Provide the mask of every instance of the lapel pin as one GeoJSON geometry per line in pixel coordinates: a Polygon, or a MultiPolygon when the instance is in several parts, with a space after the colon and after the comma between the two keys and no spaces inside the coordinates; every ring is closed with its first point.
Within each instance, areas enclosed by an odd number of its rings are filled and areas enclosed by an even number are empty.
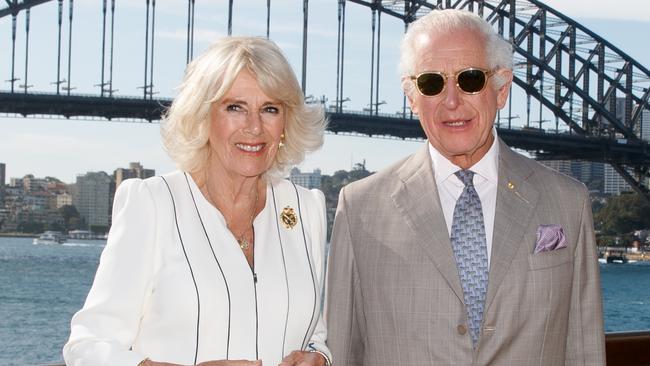
{"type": "Polygon", "coordinates": [[[293,208],[286,206],[282,211],[280,215],[280,220],[283,225],[286,229],[293,229],[297,222],[297,217],[293,208]]]}
{"type": "Polygon", "coordinates": [[[509,190],[514,192],[515,195],[520,199],[528,204],[530,204],[530,202],[525,198],[516,190],[515,189],[515,185],[512,181],[508,181],[506,185],[509,190]]]}

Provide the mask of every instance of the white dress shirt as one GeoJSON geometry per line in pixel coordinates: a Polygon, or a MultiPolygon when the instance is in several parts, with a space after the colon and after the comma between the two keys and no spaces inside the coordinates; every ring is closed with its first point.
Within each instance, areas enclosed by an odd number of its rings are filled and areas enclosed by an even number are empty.
{"type": "Polygon", "coordinates": [[[121,184],[115,195],[112,225],[106,247],[103,252],[94,282],[84,306],[72,319],[70,339],[62,351],[68,366],[135,365],[145,358],[185,365],[220,359],[261,359],[265,365],[276,365],[293,350],[306,350],[310,345],[330,356],[325,342],[326,332],[320,308],[324,273],[324,248],[326,232],[324,195],[319,191],[297,187],[283,179],[267,184],[265,207],[255,218],[255,263],[251,268],[220,212],[207,201],[189,175],[177,172],[144,180],[130,179],[121,184]],[[284,226],[282,222],[282,211],[293,211],[297,224],[284,226]]]}
{"type": "MultiPolygon", "coordinates": [[[[490,263],[495,216],[498,179],[498,165],[499,145],[497,141],[496,129],[493,129],[494,140],[488,152],[475,164],[468,169],[474,172],[473,183],[481,201],[483,213],[486,237],[488,267],[490,263]]],[[[462,169],[454,164],[441,154],[429,143],[429,151],[431,158],[435,180],[449,235],[451,235],[451,230],[455,205],[464,188],[464,184],[454,173],[462,169]]]]}

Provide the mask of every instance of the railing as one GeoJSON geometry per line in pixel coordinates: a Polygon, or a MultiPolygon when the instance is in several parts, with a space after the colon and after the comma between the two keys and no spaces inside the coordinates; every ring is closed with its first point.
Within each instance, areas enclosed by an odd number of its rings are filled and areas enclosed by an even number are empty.
{"type": "Polygon", "coordinates": [[[636,332],[618,332],[606,334],[606,352],[607,366],[646,366],[650,365],[650,331],[640,331],[636,332]]]}
{"type": "MultiPolygon", "coordinates": [[[[615,332],[606,334],[606,352],[607,366],[650,366],[650,331],[638,331],[636,332],[615,332]]],[[[45,365],[48,366],[65,366],[63,363],[56,365],[45,365]]]]}

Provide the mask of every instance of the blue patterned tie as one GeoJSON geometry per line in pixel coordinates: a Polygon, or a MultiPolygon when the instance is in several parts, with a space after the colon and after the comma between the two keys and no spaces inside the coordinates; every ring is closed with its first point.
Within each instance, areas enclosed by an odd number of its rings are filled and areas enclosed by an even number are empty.
{"type": "Polygon", "coordinates": [[[465,184],[464,190],[457,201],[454,211],[451,232],[451,242],[463,290],[472,342],[475,348],[479,337],[484,308],[485,297],[488,281],[488,269],[486,237],[481,202],[473,184],[474,172],[467,170],[460,170],[454,174],[465,184]]]}

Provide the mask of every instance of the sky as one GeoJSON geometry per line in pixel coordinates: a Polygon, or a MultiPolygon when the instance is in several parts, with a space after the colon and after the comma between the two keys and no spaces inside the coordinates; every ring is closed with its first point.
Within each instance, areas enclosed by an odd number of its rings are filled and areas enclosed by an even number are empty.
{"type": "MultiPolygon", "coordinates": [[[[137,161],[160,174],[176,169],[161,147],[158,123],[112,122],[101,120],[70,120],[55,118],[29,118],[0,116],[0,161],[7,165],[6,177],[21,177],[30,173],[38,177],[53,176],[69,183],[74,182],[76,175],[92,171],[112,172],[119,167],[128,167],[129,162],[137,161]]],[[[552,0],[545,3],[581,23],[650,69],[650,48],[647,44],[647,36],[650,32],[650,2],[643,0],[574,0],[570,1],[552,0]]],[[[367,170],[376,171],[417,150],[424,142],[327,134],[322,149],[308,156],[299,167],[305,172],[318,168],[326,175],[365,161],[367,170]]],[[[115,24],[114,88],[119,96],[138,96],[142,94],[144,59],[144,1],[117,0],[115,24]]],[[[156,96],[172,98],[181,80],[185,64],[186,0],[181,0],[157,1],[154,76],[156,96]]],[[[329,105],[335,99],[337,8],[334,0],[310,0],[309,19],[307,95],[326,96],[329,105]]],[[[101,75],[101,8],[95,0],[75,0],[71,82],[75,93],[97,94],[101,75]]],[[[359,111],[368,106],[370,70],[370,10],[359,5],[347,3],[344,97],[349,98],[345,108],[359,111]]],[[[33,8],[30,23],[28,83],[32,92],[55,92],[52,82],[56,80],[56,1],[33,8]]],[[[387,102],[379,109],[383,113],[394,113],[401,109],[402,103],[397,67],[399,43],[403,30],[403,23],[384,15],[382,19],[380,100],[387,102]]],[[[271,17],[271,38],[279,44],[301,79],[302,0],[272,0],[271,17]]],[[[198,55],[211,41],[227,33],[227,0],[200,1],[196,2],[194,56],[198,55]]],[[[233,35],[266,35],[266,14],[265,1],[235,0],[233,35]]],[[[9,90],[11,66],[11,17],[0,18],[0,90],[9,90]]],[[[24,84],[25,43],[25,13],[19,15],[16,49],[16,74],[24,84]]],[[[63,53],[67,54],[67,0],[66,3],[63,53]]],[[[64,55],[62,69],[65,78],[68,57],[64,55]]]]}

